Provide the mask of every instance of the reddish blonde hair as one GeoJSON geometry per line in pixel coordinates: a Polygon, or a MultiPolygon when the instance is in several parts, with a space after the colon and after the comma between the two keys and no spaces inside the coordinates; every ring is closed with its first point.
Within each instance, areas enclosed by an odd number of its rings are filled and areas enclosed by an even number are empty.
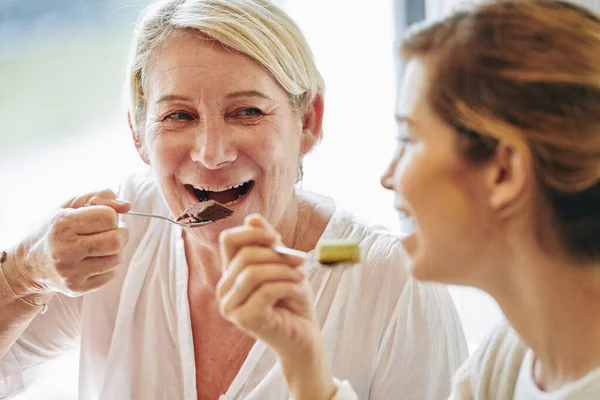
{"type": "Polygon", "coordinates": [[[474,161],[482,161],[491,156],[499,140],[510,138],[529,147],[535,158],[536,173],[554,211],[561,236],[572,254],[583,260],[600,260],[600,17],[585,8],[560,0],[501,0],[482,4],[472,9],[458,12],[440,21],[417,26],[410,31],[402,46],[402,56],[406,58],[434,56],[429,100],[434,110],[466,139],[465,156],[474,161]]]}

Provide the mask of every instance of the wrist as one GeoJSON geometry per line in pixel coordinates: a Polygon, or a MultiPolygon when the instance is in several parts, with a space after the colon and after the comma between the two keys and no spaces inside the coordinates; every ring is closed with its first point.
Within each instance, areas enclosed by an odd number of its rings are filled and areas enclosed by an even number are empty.
{"type": "Polygon", "coordinates": [[[53,297],[54,293],[46,289],[38,283],[35,277],[35,269],[27,260],[27,251],[21,246],[6,250],[6,258],[2,265],[2,271],[5,281],[16,296],[28,303],[35,305],[44,305],[53,297]]]}
{"type": "Polygon", "coordinates": [[[292,399],[297,400],[330,400],[335,394],[337,390],[337,386],[334,381],[329,364],[326,358],[324,351],[316,351],[310,355],[304,354],[295,356],[291,355],[284,357],[280,357],[280,361],[283,373],[286,379],[292,399]]]}

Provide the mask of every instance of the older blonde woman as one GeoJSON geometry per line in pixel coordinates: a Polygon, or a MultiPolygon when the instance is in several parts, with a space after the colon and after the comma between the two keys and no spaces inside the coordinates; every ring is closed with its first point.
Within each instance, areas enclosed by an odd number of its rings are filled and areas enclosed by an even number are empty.
{"type": "Polygon", "coordinates": [[[0,398],[23,390],[27,373],[35,366],[80,342],[80,399],[286,399],[287,389],[274,352],[221,317],[214,290],[222,274],[218,238],[223,229],[241,225],[248,214],[261,213],[280,233],[267,238],[304,251],[311,251],[319,239],[348,238],[359,240],[365,256],[359,268],[329,270],[308,263],[297,270],[295,261],[253,247],[246,256],[259,258],[265,274],[296,282],[306,278],[316,295],[316,311],[334,373],[349,378],[362,397],[382,400],[406,396],[421,399],[438,399],[450,387],[450,376],[466,355],[462,332],[449,296],[441,287],[417,284],[406,275],[399,240],[390,234],[363,224],[325,198],[295,189],[303,158],[320,138],[323,112],[323,83],[304,38],[291,19],[269,2],[246,0],[165,0],[150,6],[139,23],[130,73],[131,91],[130,122],[133,139],[142,159],[152,167],[152,173],[131,178],[117,191],[120,199],[110,191],[86,195],[68,202],[50,218],[43,228],[7,251],[0,280],[0,355],[0,398]],[[163,215],[178,215],[186,206],[209,199],[227,203],[235,210],[233,217],[199,229],[184,230],[161,221],[137,219],[125,214],[118,223],[118,214],[133,210],[163,215]],[[405,370],[402,379],[388,380],[391,371],[405,370]],[[44,303],[48,308],[47,314],[37,315],[44,303]]]}
{"type": "MultiPolygon", "coordinates": [[[[498,301],[510,324],[502,322],[458,373],[451,400],[600,400],[600,125],[600,16],[562,0],[502,0],[489,2],[415,30],[402,45],[407,62],[404,88],[399,96],[397,116],[401,127],[398,150],[382,180],[383,187],[396,192],[395,209],[414,218],[417,229],[402,241],[411,261],[411,273],[419,279],[473,286],[486,291],[498,301]]],[[[246,248],[237,231],[223,233],[223,252],[227,270],[218,288],[224,315],[268,343],[278,352],[294,400],[349,400],[363,397],[352,392],[352,382],[334,383],[311,304],[309,286],[290,282],[283,291],[270,283],[277,277],[254,274],[252,283],[245,280],[252,263],[239,268],[237,250],[246,248]],[[306,361],[300,364],[293,361],[299,356],[306,361]]],[[[266,220],[252,216],[245,227],[257,237],[273,231],[266,220]]],[[[402,379],[406,371],[390,369],[387,380],[402,379]]]]}

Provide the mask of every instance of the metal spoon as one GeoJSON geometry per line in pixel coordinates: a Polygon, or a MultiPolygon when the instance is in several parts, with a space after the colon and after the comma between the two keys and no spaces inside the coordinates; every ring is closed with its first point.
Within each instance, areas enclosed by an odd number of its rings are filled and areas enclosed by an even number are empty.
{"type": "MultiPolygon", "coordinates": [[[[173,224],[178,225],[185,228],[196,227],[202,226],[208,224],[215,222],[211,220],[198,222],[186,223],[182,223],[163,216],[130,211],[126,214],[130,215],[146,217],[155,218],[167,221],[173,224]]],[[[310,257],[307,253],[297,250],[280,245],[275,245],[271,248],[281,255],[289,255],[298,257],[304,259],[313,261],[313,257],[310,257]]],[[[333,262],[329,262],[327,266],[332,266],[341,263],[343,263],[350,260],[341,259],[333,262]]]]}
{"type": "Polygon", "coordinates": [[[130,211],[126,214],[130,215],[148,217],[155,218],[167,221],[173,224],[178,225],[185,228],[189,228],[198,227],[209,224],[215,222],[211,220],[196,222],[179,222],[163,216],[130,211]]]}

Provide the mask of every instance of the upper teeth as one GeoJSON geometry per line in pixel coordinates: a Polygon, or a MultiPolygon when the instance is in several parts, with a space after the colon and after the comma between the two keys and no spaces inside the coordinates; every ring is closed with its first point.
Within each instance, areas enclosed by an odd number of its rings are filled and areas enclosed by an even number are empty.
{"type": "Polygon", "coordinates": [[[228,190],[240,187],[246,183],[244,182],[242,183],[241,183],[237,185],[228,187],[227,190],[228,190]]]}
{"type": "Polygon", "coordinates": [[[240,187],[246,183],[248,182],[244,182],[233,186],[229,186],[223,189],[219,188],[215,189],[213,187],[213,189],[205,187],[202,186],[197,188],[198,190],[216,192],[220,192],[233,189],[240,187]]]}

